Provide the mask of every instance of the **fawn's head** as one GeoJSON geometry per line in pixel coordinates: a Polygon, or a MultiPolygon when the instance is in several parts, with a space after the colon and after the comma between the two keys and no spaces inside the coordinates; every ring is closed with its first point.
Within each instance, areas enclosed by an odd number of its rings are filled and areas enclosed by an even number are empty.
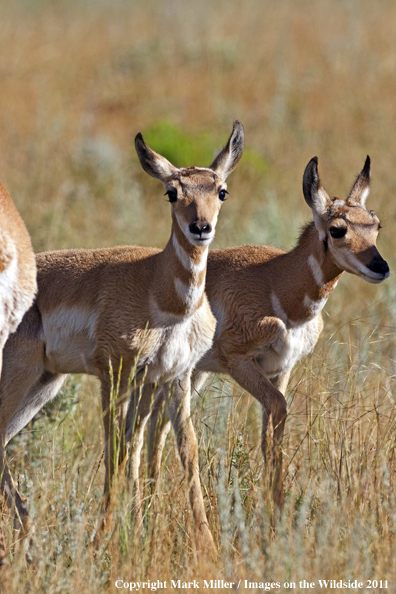
{"type": "Polygon", "coordinates": [[[141,134],[137,134],[135,141],[136,150],[143,169],[151,176],[160,180],[163,184],[172,206],[172,211],[179,227],[189,242],[196,246],[208,246],[213,239],[218,215],[222,203],[225,199],[227,192],[226,178],[236,167],[242,155],[244,143],[244,133],[242,124],[235,119],[231,135],[226,145],[209,168],[190,167],[186,168],[175,168],[167,159],[155,152],[146,145],[141,134]]]}
{"type": "Polygon", "coordinates": [[[337,266],[341,269],[361,277],[371,283],[380,283],[389,276],[389,266],[376,249],[376,241],[380,227],[380,222],[374,211],[366,211],[365,203],[369,193],[370,176],[370,157],[366,159],[363,169],[357,178],[347,199],[343,200],[336,198],[331,199],[321,184],[317,170],[318,160],[315,156],[308,164],[305,170],[303,178],[303,192],[306,201],[313,211],[315,225],[318,231],[320,240],[324,242],[325,248],[329,250],[337,266]]]}

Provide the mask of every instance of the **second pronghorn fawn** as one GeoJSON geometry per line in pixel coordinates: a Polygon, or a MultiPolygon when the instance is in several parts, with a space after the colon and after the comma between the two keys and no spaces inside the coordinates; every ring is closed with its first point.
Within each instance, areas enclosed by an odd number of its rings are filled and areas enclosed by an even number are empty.
{"type": "MultiPolygon", "coordinates": [[[[16,330],[25,312],[32,304],[37,288],[35,259],[29,235],[27,230],[19,214],[6,190],[0,182],[0,376],[2,371],[3,349],[8,336],[16,330]]],[[[12,506],[12,497],[13,483],[7,480],[8,476],[8,470],[4,456],[5,437],[4,432],[4,416],[0,413],[0,474],[1,496],[3,492],[7,504],[12,506]]],[[[2,532],[0,527],[0,568],[5,560],[5,551],[2,532]]],[[[27,532],[27,525],[23,526],[27,532]]]]}
{"type": "MultiPolygon", "coordinates": [[[[38,294],[35,304],[26,315],[18,331],[8,342],[4,354],[6,365],[0,386],[1,458],[8,441],[21,430],[42,406],[56,395],[67,373],[88,373],[100,378],[105,437],[105,494],[103,512],[107,506],[117,461],[125,459],[125,444],[121,436],[125,428],[125,417],[131,370],[135,369],[134,388],[145,382],[158,383],[167,387],[167,410],[176,432],[180,454],[189,482],[190,497],[198,536],[207,544],[213,544],[207,522],[198,473],[198,458],[195,432],[189,417],[190,375],[198,361],[211,346],[216,323],[204,291],[208,247],[214,236],[218,214],[227,192],[225,180],[237,165],[242,155],[244,141],[243,126],[236,120],[227,144],[209,168],[192,167],[179,169],[147,146],[139,133],[136,137],[135,143],[140,162],[146,172],[164,184],[172,212],[172,234],[164,251],[154,251],[149,248],[128,246],[93,250],[71,250],[43,253],[37,256],[38,278],[38,294]],[[111,405],[111,391],[119,382],[117,401],[111,405]]],[[[28,511],[15,488],[8,470],[3,477],[4,487],[12,493],[19,516],[26,517],[28,511]]]]}
{"type": "MultiPolygon", "coordinates": [[[[296,363],[313,349],[323,328],[321,311],[344,271],[354,274],[371,283],[380,283],[389,276],[389,267],[377,251],[376,244],[380,223],[374,212],[366,210],[365,203],[369,193],[370,161],[368,157],[346,200],[330,197],[321,185],[315,156],[308,164],[303,175],[303,191],[306,202],[312,210],[314,221],[305,227],[294,249],[287,253],[274,247],[244,246],[211,251],[208,260],[206,290],[217,324],[213,346],[196,365],[193,377],[193,388],[198,390],[209,372],[228,374],[262,404],[262,453],[266,457],[268,421],[271,417],[273,428],[273,443],[272,454],[275,470],[272,482],[276,502],[282,503],[283,491],[281,446],[287,412],[285,393],[291,371],[296,363]]],[[[149,471],[152,476],[158,475],[161,455],[169,425],[160,398],[156,399],[151,416],[149,432],[149,471]]]]}

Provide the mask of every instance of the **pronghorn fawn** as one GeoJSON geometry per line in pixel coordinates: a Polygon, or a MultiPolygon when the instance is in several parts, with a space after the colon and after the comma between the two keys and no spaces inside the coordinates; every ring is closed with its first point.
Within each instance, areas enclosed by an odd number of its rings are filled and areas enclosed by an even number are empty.
{"type": "MultiPolygon", "coordinates": [[[[100,378],[105,440],[105,484],[102,510],[104,529],[114,475],[119,461],[125,460],[125,419],[128,392],[131,385],[131,370],[135,370],[133,384],[135,389],[147,382],[166,386],[168,413],[176,432],[181,459],[189,479],[190,495],[198,537],[212,544],[200,487],[196,436],[189,417],[190,375],[198,361],[211,346],[216,324],[204,291],[208,248],[214,236],[218,214],[227,192],[225,180],[237,165],[242,155],[244,137],[242,125],[236,120],[228,142],[209,168],[190,167],[178,169],[146,145],[141,134],[136,135],[135,145],[143,170],[163,183],[171,206],[172,228],[170,239],[163,251],[129,246],[92,250],[80,249],[43,253],[37,256],[38,294],[34,305],[27,313],[18,331],[7,344],[4,354],[7,367],[0,384],[0,413],[3,447],[35,414],[42,406],[56,395],[67,373],[88,373],[100,378]],[[112,386],[120,385],[116,401],[111,401],[112,386]]],[[[6,471],[3,484],[13,495],[19,516],[26,517],[27,510],[6,471]]],[[[150,402],[142,402],[142,406],[150,407],[150,402]]]]}
{"type": "MultiPolygon", "coordinates": [[[[0,182],[0,375],[2,370],[3,355],[3,349],[9,335],[15,331],[20,323],[24,314],[32,304],[37,288],[35,259],[29,235],[25,226],[9,195],[0,182]]],[[[8,471],[4,456],[7,411],[7,407],[2,407],[0,414],[0,476],[1,492],[4,493],[6,503],[12,506],[12,492],[14,488],[12,481],[8,481],[8,471]]],[[[0,525],[0,568],[5,560],[5,552],[3,536],[0,525]]]]}
{"type": "MultiPolygon", "coordinates": [[[[317,158],[313,158],[306,167],[303,178],[303,191],[306,202],[311,207],[314,221],[305,227],[294,249],[287,253],[274,247],[244,246],[211,251],[208,260],[206,290],[217,324],[213,346],[196,365],[193,377],[193,389],[198,390],[209,372],[228,374],[243,388],[258,400],[262,406],[262,451],[265,459],[267,448],[267,429],[270,418],[273,426],[272,461],[271,469],[275,501],[281,505],[283,496],[282,463],[281,446],[287,412],[285,394],[291,370],[300,359],[312,351],[323,328],[321,312],[344,270],[354,274],[371,283],[380,283],[389,276],[389,268],[375,246],[380,225],[379,220],[373,211],[366,210],[365,203],[369,193],[370,161],[368,156],[364,167],[357,178],[347,199],[330,198],[320,183],[317,167],[317,158]]],[[[149,428],[149,464],[151,477],[158,475],[161,455],[169,425],[159,397],[154,405],[149,428]]]]}

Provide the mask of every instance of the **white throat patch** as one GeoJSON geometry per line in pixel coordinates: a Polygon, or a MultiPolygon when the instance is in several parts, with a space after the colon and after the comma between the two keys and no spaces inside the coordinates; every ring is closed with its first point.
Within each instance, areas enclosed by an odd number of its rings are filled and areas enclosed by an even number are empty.
{"type": "Polygon", "coordinates": [[[271,293],[271,300],[272,306],[277,317],[281,319],[283,323],[287,326],[291,324],[286,313],[283,309],[279,299],[274,292],[273,290],[271,293]]]}
{"type": "Polygon", "coordinates": [[[315,257],[311,254],[308,258],[308,264],[310,268],[316,282],[319,288],[323,286],[324,286],[325,282],[324,279],[323,272],[319,263],[315,257]]]}
{"type": "Polygon", "coordinates": [[[198,286],[194,284],[190,285],[185,285],[180,279],[176,278],[174,280],[176,290],[179,296],[189,309],[194,309],[201,298],[204,292],[204,283],[202,283],[198,286]]]}
{"type": "Polygon", "coordinates": [[[190,259],[187,253],[180,245],[177,239],[175,233],[172,236],[172,242],[178,258],[183,267],[188,271],[196,274],[202,272],[206,268],[207,262],[207,258],[208,250],[205,250],[199,263],[200,264],[194,264],[190,259]]]}

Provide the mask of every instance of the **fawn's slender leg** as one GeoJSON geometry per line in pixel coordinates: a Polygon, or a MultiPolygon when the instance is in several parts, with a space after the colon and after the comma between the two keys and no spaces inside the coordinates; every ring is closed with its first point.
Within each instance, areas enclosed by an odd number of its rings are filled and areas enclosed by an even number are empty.
{"type": "Polygon", "coordinates": [[[165,397],[166,409],[175,432],[180,456],[186,475],[189,495],[195,523],[197,545],[200,551],[209,549],[215,553],[215,548],[212,535],[208,525],[199,477],[198,454],[198,448],[196,436],[190,414],[190,372],[186,375],[173,381],[171,384],[165,385],[165,397]]]}
{"type": "MultiPolygon", "coordinates": [[[[158,397],[154,405],[150,416],[148,442],[148,476],[154,483],[158,480],[160,473],[163,451],[171,425],[165,407],[164,395],[162,392],[158,397]]],[[[194,371],[191,380],[192,386],[191,390],[192,396],[199,391],[208,375],[208,372],[198,371],[194,371]]]]}
{"type": "Polygon", "coordinates": [[[102,505],[102,515],[105,515],[112,501],[112,494],[116,472],[123,469],[126,459],[126,446],[125,435],[128,389],[129,376],[126,372],[120,375],[119,383],[116,372],[114,372],[113,381],[109,373],[105,374],[101,377],[101,393],[105,448],[104,451],[105,473],[104,494],[102,505]]]}
{"type": "MultiPolygon", "coordinates": [[[[270,471],[274,471],[272,482],[275,502],[282,506],[283,489],[282,480],[282,453],[281,448],[285,422],[287,414],[287,405],[284,396],[267,377],[255,359],[235,354],[228,358],[227,362],[230,375],[245,389],[261,403],[263,409],[262,438],[261,448],[265,461],[267,457],[267,438],[268,420],[271,416],[273,427],[272,462],[270,471]]],[[[274,381],[283,388],[287,385],[288,374],[284,374],[279,380],[274,381]]]]}
{"type": "Polygon", "coordinates": [[[141,454],[144,441],[144,430],[152,409],[155,404],[155,400],[158,390],[153,384],[146,384],[132,393],[129,405],[126,422],[126,441],[130,449],[130,470],[132,482],[133,494],[133,512],[140,520],[142,516],[142,496],[140,487],[139,472],[141,454]]]}

